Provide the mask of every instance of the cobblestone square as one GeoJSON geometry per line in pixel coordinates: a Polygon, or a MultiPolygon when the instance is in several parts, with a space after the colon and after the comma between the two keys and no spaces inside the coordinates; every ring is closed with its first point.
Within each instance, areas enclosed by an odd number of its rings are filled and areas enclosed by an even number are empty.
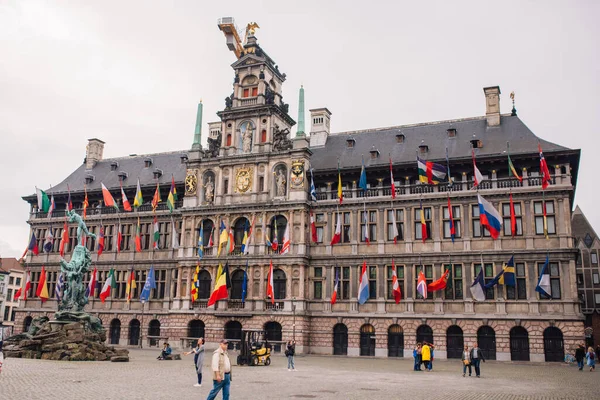
{"type": "MultiPolygon", "coordinates": [[[[460,360],[434,362],[433,372],[412,372],[412,359],[352,358],[327,356],[305,356],[296,358],[297,372],[288,372],[286,357],[276,354],[270,367],[234,367],[231,399],[491,399],[600,399],[600,372],[578,371],[576,366],[554,363],[517,363],[489,362],[482,364],[482,379],[463,377],[460,360]]],[[[158,350],[131,350],[131,361],[127,363],[87,362],[62,362],[7,358],[0,379],[0,399],[46,399],[50,398],[69,399],[205,399],[212,386],[209,350],[205,359],[203,387],[193,387],[196,378],[191,356],[185,357],[180,361],[157,361],[158,350]]],[[[229,352],[234,365],[237,353],[229,352]]]]}

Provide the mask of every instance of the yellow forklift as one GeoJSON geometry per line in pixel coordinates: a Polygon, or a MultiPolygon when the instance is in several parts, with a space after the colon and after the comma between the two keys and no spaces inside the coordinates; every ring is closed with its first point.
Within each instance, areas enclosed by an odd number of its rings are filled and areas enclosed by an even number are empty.
{"type": "Polygon", "coordinates": [[[237,365],[246,365],[255,366],[262,365],[269,366],[271,362],[271,353],[272,349],[266,337],[266,334],[264,330],[242,330],[240,353],[237,358],[237,365]]]}

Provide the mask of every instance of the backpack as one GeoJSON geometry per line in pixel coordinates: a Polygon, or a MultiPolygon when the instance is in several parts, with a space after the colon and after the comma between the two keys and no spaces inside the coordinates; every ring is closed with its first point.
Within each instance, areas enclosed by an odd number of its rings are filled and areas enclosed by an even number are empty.
{"type": "Polygon", "coordinates": [[[589,358],[590,360],[594,360],[595,358],[595,354],[593,351],[589,353],[589,358]]]}

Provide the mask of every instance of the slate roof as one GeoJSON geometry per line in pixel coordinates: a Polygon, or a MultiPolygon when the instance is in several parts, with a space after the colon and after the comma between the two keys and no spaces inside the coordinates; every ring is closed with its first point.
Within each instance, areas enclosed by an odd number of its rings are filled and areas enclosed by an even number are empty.
{"type": "Polygon", "coordinates": [[[361,155],[364,156],[365,166],[383,166],[389,163],[389,153],[394,164],[403,163],[415,163],[418,147],[422,144],[428,145],[429,152],[421,157],[432,161],[445,159],[447,146],[449,159],[463,158],[471,159],[471,140],[476,139],[483,141],[483,147],[476,150],[477,157],[504,155],[507,141],[511,143],[510,150],[511,155],[538,153],[538,140],[544,152],[550,152],[570,149],[538,138],[517,116],[501,116],[501,125],[494,127],[487,127],[487,122],[485,117],[409,125],[369,130],[330,134],[325,145],[320,147],[312,147],[311,167],[316,171],[336,169],[338,157],[342,169],[361,166],[361,155]],[[381,157],[371,160],[370,153],[374,145],[381,157]],[[456,129],[456,137],[449,139],[447,131],[450,127],[456,129]],[[352,137],[355,141],[354,148],[348,148],[346,141],[352,137]],[[397,143],[396,135],[403,134],[405,138],[403,143],[397,143]]]}
{"type": "Polygon", "coordinates": [[[597,234],[587,219],[582,211],[579,206],[576,206],[571,218],[571,227],[573,236],[582,240],[588,235],[589,233],[593,241],[597,238],[597,234]]]}
{"type": "MultiPolygon", "coordinates": [[[[324,146],[312,147],[311,166],[316,172],[336,169],[338,157],[341,169],[361,168],[361,155],[364,155],[365,166],[386,166],[389,162],[388,153],[390,153],[394,164],[415,164],[417,147],[423,143],[429,146],[429,152],[423,158],[430,160],[445,160],[445,150],[447,146],[450,159],[471,159],[471,140],[476,139],[483,141],[483,147],[476,150],[477,157],[504,155],[507,141],[511,143],[511,155],[528,154],[536,153],[539,140],[545,153],[568,150],[568,148],[540,139],[516,116],[501,116],[501,124],[496,127],[487,127],[486,117],[427,123],[358,131],[330,134],[324,146]],[[370,152],[374,145],[380,153],[380,158],[371,159],[370,152]],[[448,138],[447,129],[454,128],[457,132],[456,137],[448,138]],[[351,136],[355,141],[355,146],[349,149],[346,142],[351,136]],[[403,143],[397,143],[396,134],[402,134],[406,137],[403,143]]],[[[158,181],[164,189],[170,185],[172,173],[177,184],[183,184],[186,173],[186,165],[181,162],[181,156],[187,156],[187,150],[179,151],[105,159],[97,163],[92,170],[86,171],[84,163],[63,181],[46,192],[55,194],[71,192],[83,192],[86,174],[94,175],[94,181],[86,185],[88,192],[100,191],[102,182],[115,194],[113,190],[119,188],[119,173],[123,170],[129,177],[123,181],[123,188],[135,188],[139,176],[141,187],[155,186],[154,171],[158,168],[164,172],[158,181]],[[152,167],[145,168],[145,158],[152,158],[152,167]],[[113,171],[110,166],[114,162],[118,163],[117,169],[113,171]]],[[[35,193],[23,198],[32,200],[35,193]]]]}
{"type": "Polygon", "coordinates": [[[159,185],[170,186],[172,174],[177,183],[183,183],[186,173],[186,165],[181,160],[182,155],[187,157],[187,151],[179,151],[141,155],[136,155],[107,159],[97,162],[93,169],[86,171],[85,164],[80,165],[75,171],[59,184],[47,190],[47,193],[67,193],[69,188],[71,192],[83,192],[84,188],[85,178],[88,174],[94,176],[94,181],[87,184],[87,192],[100,191],[102,182],[108,189],[119,188],[119,174],[122,170],[129,175],[123,182],[123,188],[136,188],[138,176],[141,186],[153,186],[157,184],[154,175],[155,168],[162,170],[162,175],[158,179],[159,185]],[[149,157],[152,161],[152,165],[146,169],[144,161],[149,157]],[[111,168],[112,162],[117,162],[118,166],[114,172],[111,168]]]}
{"type": "Polygon", "coordinates": [[[1,258],[0,261],[0,272],[6,273],[10,273],[10,270],[15,270],[24,272],[25,268],[19,263],[17,259],[13,258],[1,258]]]}

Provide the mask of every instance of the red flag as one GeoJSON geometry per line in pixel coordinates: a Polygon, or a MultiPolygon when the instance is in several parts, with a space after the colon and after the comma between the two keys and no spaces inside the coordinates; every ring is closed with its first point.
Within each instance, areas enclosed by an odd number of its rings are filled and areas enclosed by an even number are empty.
{"type": "Polygon", "coordinates": [[[340,242],[341,238],[341,220],[342,216],[338,212],[335,232],[330,244],[332,246],[340,242]]]}
{"type": "Polygon", "coordinates": [[[125,211],[132,211],[132,208],[124,191],[122,185],[122,181],[120,185],[123,207],[125,211]]]}
{"type": "Polygon", "coordinates": [[[29,292],[31,288],[31,278],[30,271],[27,271],[26,274],[26,280],[23,295],[23,300],[27,300],[27,297],[29,292]]]}
{"type": "Polygon", "coordinates": [[[73,204],[71,199],[71,195],[69,185],[68,188],[68,193],[67,208],[69,211],[73,210],[73,204]]]}
{"type": "Polygon", "coordinates": [[[318,242],[318,238],[316,228],[314,216],[311,210],[310,215],[311,233],[311,238],[314,243],[316,243],[318,242]]]}
{"type": "Polygon", "coordinates": [[[102,182],[101,184],[104,202],[105,206],[109,207],[113,207],[117,209],[118,211],[118,208],[110,192],[102,182]]]}
{"type": "Polygon", "coordinates": [[[214,231],[214,225],[213,225],[209,239],[207,247],[213,247],[214,245],[213,239],[214,231]]]}
{"type": "Polygon", "coordinates": [[[122,238],[121,227],[120,222],[117,226],[116,245],[117,254],[118,253],[120,253],[121,249],[122,238]]]}
{"type": "Polygon", "coordinates": [[[336,272],[335,284],[334,287],[333,292],[331,298],[331,303],[332,305],[336,303],[337,299],[337,294],[339,286],[339,275],[337,271],[336,272]]]}
{"type": "Polygon", "coordinates": [[[424,214],[424,210],[421,202],[420,209],[420,213],[421,219],[420,217],[422,236],[422,241],[424,242],[427,240],[428,236],[427,231],[427,227],[424,214]]]}
{"type": "Polygon", "coordinates": [[[267,279],[267,286],[266,290],[267,298],[271,298],[271,304],[274,304],[274,299],[273,278],[273,268],[272,259],[270,262],[270,266],[267,279]]]}
{"type": "Polygon", "coordinates": [[[15,293],[13,298],[12,301],[17,301],[20,297],[22,293],[22,288],[19,288],[16,293],[15,293]]]}
{"type": "Polygon", "coordinates": [[[551,180],[550,173],[544,156],[541,147],[541,146],[538,142],[538,146],[540,158],[540,172],[542,175],[542,189],[546,189],[548,186],[551,180]]]}
{"type": "Polygon", "coordinates": [[[84,184],[84,190],[85,196],[84,194],[83,209],[83,218],[85,219],[87,215],[87,208],[89,207],[89,203],[88,199],[87,190],[86,186],[84,184]]]}
{"type": "Polygon", "coordinates": [[[98,242],[98,258],[102,253],[103,251],[105,246],[105,242],[104,229],[102,225],[100,227],[98,242]]]}
{"type": "Polygon", "coordinates": [[[510,193],[510,211],[511,231],[511,235],[514,237],[516,234],[517,225],[516,224],[516,217],[512,193],[510,193]]]}
{"type": "Polygon", "coordinates": [[[47,284],[47,280],[45,268],[43,265],[40,274],[40,276],[36,292],[36,296],[41,299],[42,303],[46,301],[49,297],[47,284]]]}
{"type": "Polygon", "coordinates": [[[449,195],[449,193],[447,199],[448,207],[449,219],[450,227],[450,231],[452,242],[454,243],[455,238],[456,234],[455,225],[453,218],[453,214],[452,207],[449,195]]]}
{"type": "Polygon", "coordinates": [[[151,202],[152,207],[153,211],[155,211],[157,207],[159,202],[161,202],[160,193],[159,183],[157,181],[157,186],[155,192],[155,193],[151,202]]]}
{"type": "Polygon", "coordinates": [[[392,291],[396,304],[400,303],[401,297],[401,289],[398,280],[397,275],[397,271],[393,258],[392,260],[392,291]]]}
{"type": "Polygon", "coordinates": [[[65,221],[63,227],[59,249],[59,253],[61,257],[63,257],[65,253],[65,247],[68,242],[69,242],[68,227],[66,220],[65,221]]]}
{"type": "Polygon", "coordinates": [[[138,216],[138,222],[136,230],[135,241],[136,252],[140,252],[142,251],[141,238],[141,233],[140,220],[138,216]]]}
{"type": "Polygon", "coordinates": [[[446,288],[449,272],[449,270],[445,270],[445,271],[441,278],[427,285],[427,291],[430,292],[441,290],[446,288]]]}
{"type": "Polygon", "coordinates": [[[391,188],[391,195],[392,199],[395,199],[396,197],[396,192],[393,174],[392,165],[392,161],[390,156],[390,170],[391,188]]]}

